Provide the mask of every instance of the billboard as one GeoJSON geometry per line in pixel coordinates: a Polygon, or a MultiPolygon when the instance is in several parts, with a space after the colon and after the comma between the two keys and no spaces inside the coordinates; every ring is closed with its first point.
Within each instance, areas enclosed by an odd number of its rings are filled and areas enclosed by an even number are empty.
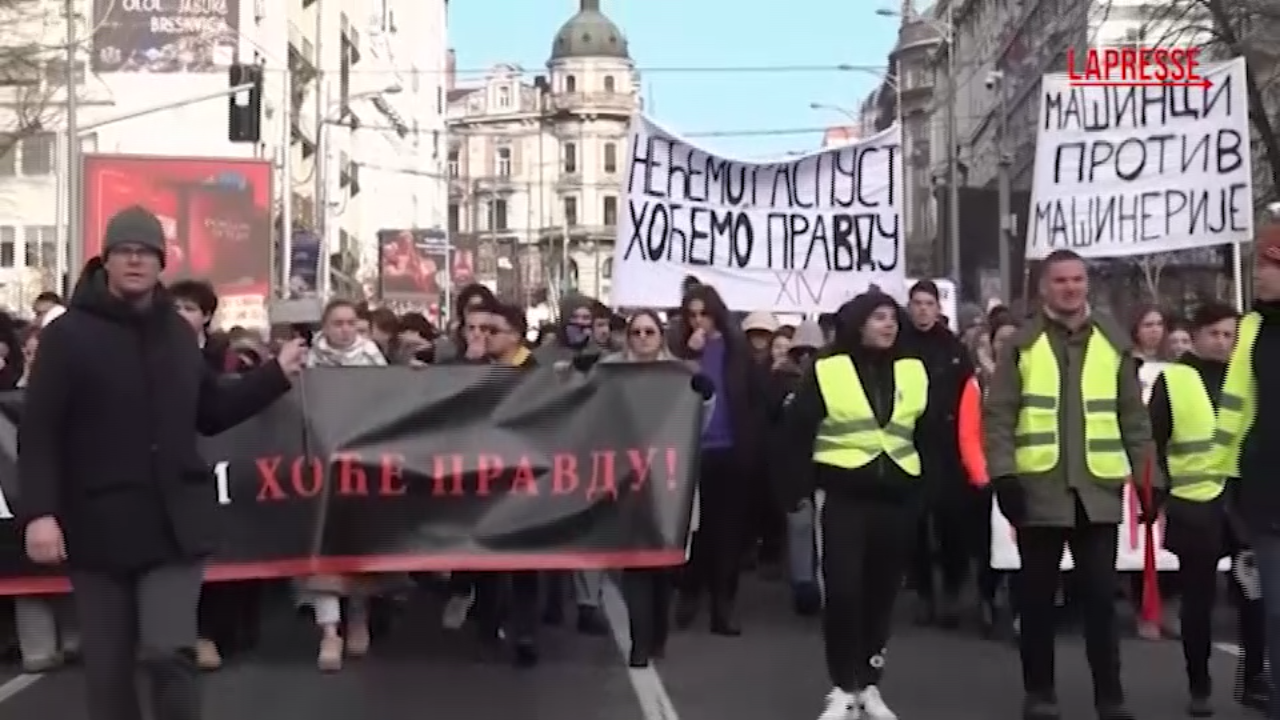
{"type": "Polygon", "coordinates": [[[224,71],[235,56],[240,24],[240,0],[93,0],[93,27],[91,68],[94,73],[203,73],[224,71]]]}
{"type": "Polygon", "coordinates": [[[220,296],[219,325],[266,327],[265,301],[271,287],[272,173],[270,162],[258,160],[104,155],[85,155],[83,166],[83,198],[84,258],[99,255],[106,224],[115,213],[138,204],[158,216],[165,230],[167,247],[164,279],[197,278],[211,282],[220,296]]]}
{"type": "Polygon", "coordinates": [[[450,246],[446,233],[437,229],[383,229],[378,232],[378,264],[379,268],[378,295],[385,300],[405,302],[425,307],[433,304],[442,305],[444,296],[450,289],[448,273],[450,246]]]}

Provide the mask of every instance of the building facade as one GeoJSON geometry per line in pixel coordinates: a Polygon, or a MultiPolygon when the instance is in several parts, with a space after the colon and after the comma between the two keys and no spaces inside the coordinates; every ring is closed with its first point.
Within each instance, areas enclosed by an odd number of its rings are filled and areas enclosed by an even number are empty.
{"type": "MultiPolygon", "coordinates": [[[[371,196],[361,183],[359,143],[366,142],[357,127],[364,122],[381,131],[410,116],[442,130],[441,112],[423,114],[424,108],[441,107],[405,92],[375,105],[371,85],[394,79],[390,69],[414,66],[377,41],[389,35],[394,17],[398,33],[415,38],[414,62],[437,78],[444,51],[444,0],[376,0],[373,4],[344,0],[297,0],[209,4],[190,16],[186,7],[127,12],[121,4],[81,0],[70,23],[61,12],[61,3],[35,3],[39,11],[13,10],[1,40],[8,47],[74,45],[76,59],[70,74],[62,50],[45,51],[29,61],[38,73],[0,69],[0,212],[0,305],[23,310],[40,289],[57,288],[72,256],[66,221],[72,211],[64,189],[67,81],[74,74],[82,152],[91,153],[202,158],[260,159],[273,164],[272,238],[277,276],[286,205],[295,231],[313,231],[325,239],[324,257],[334,282],[319,281],[322,288],[349,292],[360,273],[360,262],[377,243],[361,226],[360,202],[371,196]],[[264,77],[260,143],[234,143],[228,139],[229,101],[226,97],[157,109],[229,87],[228,68],[235,62],[261,65],[264,77]],[[143,26],[176,28],[169,35],[143,30],[143,26]]],[[[414,151],[407,132],[403,152],[414,151]]],[[[266,322],[263,308],[251,322],[266,322]]]]}
{"type": "Polygon", "coordinates": [[[480,81],[452,87],[448,94],[448,230],[455,249],[474,254],[476,280],[487,284],[509,300],[532,306],[574,290],[608,301],[618,214],[624,211],[622,183],[626,161],[628,120],[639,107],[639,79],[622,33],[601,11],[598,0],[582,0],[579,11],[556,33],[545,73],[533,77],[516,65],[496,65],[480,81]]]}
{"type": "Polygon", "coordinates": [[[888,73],[881,84],[861,105],[860,114],[869,134],[883,130],[898,122],[902,125],[905,201],[906,258],[908,276],[926,277],[940,274],[935,202],[933,197],[936,179],[931,173],[930,163],[933,140],[930,135],[931,119],[935,101],[934,93],[935,77],[932,71],[933,60],[942,46],[942,36],[937,22],[931,17],[917,12],[911,0],[904,0],[900,11],[901,21],[897,41],[888,58],[888,73]]]}

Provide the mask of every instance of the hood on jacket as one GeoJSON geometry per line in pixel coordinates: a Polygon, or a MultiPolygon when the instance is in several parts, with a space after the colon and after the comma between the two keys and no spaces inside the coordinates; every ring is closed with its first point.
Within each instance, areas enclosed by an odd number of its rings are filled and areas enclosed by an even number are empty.
{"type": "Polygon", "coordinates": [[[146,311],[140,311],[108,290],[105,266],[100,256],[87,261],[79,277],[71,295],[69,306],[117,323],[126,324],[166,317],[173,312],[173,303],[165,287],[160,282],[156,285],[151,306],[146,311]]]}
{"type": "Polygon", "coordinates": [[[588,327],[586,337],[573,342],[574,338],[569,337],[569,320],[575,312],[584,309],[592,309],[596,302],[595,298],[575,293],[564,296],[560,302],[555,335],[556,340],[554,344],[562,349],[576,352],[587,348],[592,344],[591,331],[588,327]]]}
{"type": "Polygon", "coordinates": [[[807,348],[816,350],[821,348],[826,344],[824,334],[818,323],[812,320],[806,320],[797,327],[791,345],[791,349],[803,349],[807,348]]]}
{"type": "Polygon", "coordinates": [[[755,311],[748,314],[744,319],[742,323],[742,331],[746,332],[759,331],[774,334],[778,332],[780,325],[776,317],[771,313],[763,311],[755,311]]]}
{"type": "Polygon", "coordinates": [[[837,311],[837,325],[832,347],[836,353],[854,354],[863,346],[861,334],[863,328],[872,314],[877,310],[883,307],[891,308],[901,317],[901,307],[893,297],[877,290],[873,290],[859,295],[843,304],[837,311]]]}

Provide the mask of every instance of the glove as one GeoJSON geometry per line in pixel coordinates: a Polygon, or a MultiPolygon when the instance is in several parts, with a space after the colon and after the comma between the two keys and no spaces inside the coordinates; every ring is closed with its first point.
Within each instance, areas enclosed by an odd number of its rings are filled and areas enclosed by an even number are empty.
{"type": "Polygon", "coordinates": [[[575,356],[572,361],[572,365],[574,369],[580,372],[588,372],[597,364],[600,359],[600,354],[580,354],[575,356]]]}
{"type": "Polygon", "coordinates": [[[992,480],[991,485],[1000,511],[1014,528],[1020,527],[1027,520],[1027,506],[1025,492],[1017,476],[1001,476],[992,480]]]}
{"type": "Polygon", "coordinates": [[[1139,522],[1144,525],[1151,525],[1157,522],[1167,503],[1168,493],[1165,489],[1152,487],[1150,503],[1147,502],[1145,489],[1139,488],[1136,493],[1140,505],[1139,522]]]}
{"type": "Polygon", "coordinates": [[[715,384],[709,377],[704,374],[698,373],[692,376],[690,384],[691,388],[701,396],[704,401],[712,398],[715,394],[715,384]]]}

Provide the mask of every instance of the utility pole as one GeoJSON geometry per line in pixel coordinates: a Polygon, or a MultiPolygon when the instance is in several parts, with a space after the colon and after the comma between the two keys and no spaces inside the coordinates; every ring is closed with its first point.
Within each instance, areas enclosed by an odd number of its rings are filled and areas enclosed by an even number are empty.
{"type": "Polygon", "coordinates": [[[328,103],[325,67],[324,16],[326,3],[322,0],[317,0],[315,7],[315,77],[314,104],[316,149],[313,167],[313,230],[319,239],[319,269],[317,281],[317,293],[322,300],[327,300],[331,293],[331,274],[327,224],[328,210],[327,189],[328,159],[327,126],[325,119],[328,103]]]}
{"type": "Polygon", "coordinates": [[[948,198],[947,203],[948,211],[947,251],[950,261],[950,271],[958,293],[962,284],[960,251],[959,192],[957,106],[958,101],[957,50],[958,39],[954,22],[954,5],[957,0],[948,0],[946,20],[947,62],[947,74],[950,84],[946,115],[948,164],[947,173],[948,198]]]}
{"type": "Polygon", "coordinates": [[[1010,175],[1012,160],[1007,143],[1008,119],[1006,93],[1003,72],[994,77],[995,81],[994,88],[999,93],[997,135],[998,168],[997,185],[1000,229],[998,243],[998,258],[1000,298],[1005,304],[1013,303],[1012,291],[1014,283],[1012,276],[1011,259],[1011,247],[1014,237],[1015,228],[1011,208],[1011,182],[1010,175]]]}
{"type": "Polygon", "coordinates": [[[65,51],[66,81],[65,118],[66,122],[65,181],[67,209],[66,281],[65,292],[69,294],[75,283],[75,279],[85,262],[82,223],[81,176],[81,146],[78,113],[77,41],[76,32],[76,0],[64,0],[63,6],[66,26],[66,46],[65,51]]]}

